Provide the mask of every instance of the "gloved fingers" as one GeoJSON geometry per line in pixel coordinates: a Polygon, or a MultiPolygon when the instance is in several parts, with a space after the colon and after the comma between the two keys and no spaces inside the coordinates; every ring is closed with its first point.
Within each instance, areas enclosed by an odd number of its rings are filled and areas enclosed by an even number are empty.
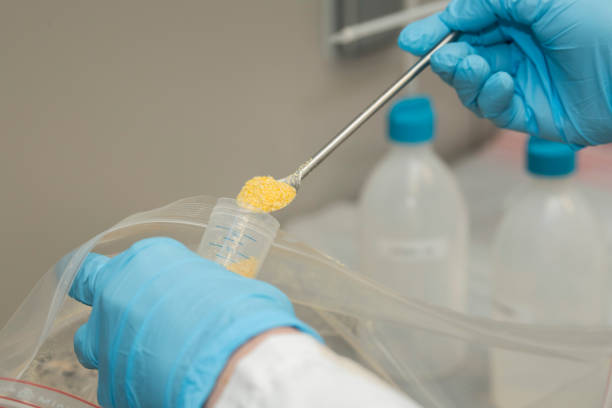
{"type": "Polygon", "coordinates": [[[494,25],[496,22],[503,21],[529,26],[537,22],[546,15],[547,11],[552,8],[554,4],[554,0],[531,1],[510,1],[488,0],[453,0],[444,11],[440,14],[440,18],[449,28],[463,32],[479,32],[494,25]]]}
{"type": "Polygon", "coordinates": [[[451,43],[439,50],[432,58],[432,70],[438,74],[443,80],[455,88],[460,99],[464,105],[478,115],[477,98],[482,87],[492,73],[492,69],[486,59],[477,54],[477,50],[465,42],[451,43]]]}
{"type": "Polygon", "coordinates": [[[470,44],[463,42],[449,43],[443,47],[437,52],[433,54],[431,61],[431,69],[437,74],[449,85],[453,85],[454,77],[458,66],[461,61],[468,56],[476,53],[476,51],[470,44]]]}
{"type": "Polygon", "coordinates": [[[448,27],[440,20],[439,13],[413,23],[404,28],[400,34],[398,40],[399,47],[403,50],[419,56],[424,55],[443,39],[450,31],[448,27]]]}
{"type": "Polygon", "coordinates": [[[454,77],[459,71],[458,66],[467,57],[473,55],[478,55],[486,60],[492,73],[500,71],[507,71],[513,76],[524,58],[524,56],[515,44],[501,44],[485,47],[483,46],[475,47],[465,42],[457,42],[446,45],[432,56],[431,64],[432,70],[436,73],[448,84],[453,85],[454,77]]]}
{"type": "Polygon", "coordinates": [[[474,46],[487,46],[511,42],[513,40],[500,25],[496,24],[491,27],[477,33],[465,33],[460,36],[460,40],[468,43],[474,46]]]}
{"type": "Polygon", "coordinates": [[[476,53],[486,60],[491,68],[491,72],[499,72],[501,71],[509,73],[511,76],[515,75],[520,64],[524,60],[525,56],[515,44],[511,43],[504,43],[490,46],[479,46],[473,47],[476,53]]]}
{"type": "Polygon", "coordinates": [[[499,127],[522,131],[534,131],[529,126],[526,119],[528,116],[524,100],[516,93],[514,80],[508,73],[502,72],[498,72],[490,77],[483,86],[477,100],[482,116],[489,119],[499,127]]]}
{"type": "MultiPolygon", "coordinates": [[[[502,126],[506,126],[509,122],[504,122],[503,114],[509,109],[515,92],[514,87],[514,81],[511,76],[504,72],[498,72],[490,77],[483,86],[478,98],[478,103],[483,117],[490,119],[502,126]]],[[[505,119],[511,119],[509,116],[505,119]]]]}
{"type": "Polygon", "coordinates": [[[100,271],[108,262],[110,258],[105,256],[93,253],[90,253],[83,262],[76,276],[69,292],[69,295],[76,300],[87,305],[91,306],[93,303],[95,292],[95,288],[97,277],[100,271]]]}
{"type": "Polygon", "coordinates": [[[92,369],[98,369],[98,357],[95,348],[94,340],[96,336],[92,336],[90,332],[90,325],[88,321],[76,331],[74,338],[74,351],[79,361],[85,368],[92,369]]]}
{"type": "Polygon", "coordinates": [[[477,100],[482,87],[491,75],[491,70],[486,60],[478,55],[470,55],[465,58],[458,64],[452,85],[456,90],[461,102],[474,113],[479,114],[477,100]]]}
{"type": "MultiPolygon", "coordinates": [[[[421,20],[415,22],[405,27],[400,34],[398,40],[398,44],[400,48],[415,55],[423,55],[440,42],[450,31],[448,27],[440,18],[440,12],[421,20]]],[[[477,34],[462,34],[457,42],[468,43],[474,45],[490,45],[509,42],[511,39],[499,26],[495,26],[490,29],[477,34]]]]}

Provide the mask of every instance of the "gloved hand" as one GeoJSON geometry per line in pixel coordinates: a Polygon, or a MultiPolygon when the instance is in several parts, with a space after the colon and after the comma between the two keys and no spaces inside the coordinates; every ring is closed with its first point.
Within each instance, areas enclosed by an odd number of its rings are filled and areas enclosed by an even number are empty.
{"type": "Polygon", "coordinates": [[[131,248],[111,259],[101,255],[90,253],[79,271],[70,292],[71,297],[93,307],[89,320],[77,331],[74,341],[75,350],[80,362],[86,367],[99,369],[98,400],[103,407],[202,407],[231,354],[250,338],[270,329],[284,326],[297,328],[320,339],[312,329],[296,318],[289,299],[275,287],[260,281],[244,278],[202,258],[177,241],[167,238],[151,238],[135,243],[131,248]]]}
{"type": "Polygon", "coordinates": [[[607,0],[452,0],[445,11],[407,26],[399,36],[400,48],[420,56],[428,51],[452,29],[465,33],[458,42],[447,45],[432,56],[431,67],[445,81],[455,88],[463,104],[478,115],[489,119],[499,126],[528,133],[532,135],[580,146],[612,142],[612,4],[607,0]]]}

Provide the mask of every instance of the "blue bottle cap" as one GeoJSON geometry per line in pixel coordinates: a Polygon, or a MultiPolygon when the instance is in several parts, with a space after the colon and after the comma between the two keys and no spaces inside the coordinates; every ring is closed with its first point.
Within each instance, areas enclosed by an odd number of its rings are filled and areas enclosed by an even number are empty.
{"type": "Polygon", "coordinates": [[[402,143],[421,143],[429,141],[434,137],[434,114],[431,103],[429,98],[421,96],[401,100],[395,104],[389,112],[388,121],[388,134],[391,141],[402,143]]]}
{"type": "Polygon", "coordinates": [[[526,166],[529,173],[536,175],[550,177],[558,177],[568,175],[574,172],[575,168],[575,153],[570,147],[565,144],[550,141],[531,136],[527,144],[527,155],[526,166]]]}

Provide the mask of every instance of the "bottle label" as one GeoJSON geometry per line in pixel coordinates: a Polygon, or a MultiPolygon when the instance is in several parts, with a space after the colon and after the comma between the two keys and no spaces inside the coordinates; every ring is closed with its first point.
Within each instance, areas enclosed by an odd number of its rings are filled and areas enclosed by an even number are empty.
{"type": "Polygon", "coordinates": [[[448,251],[448,244],[445,238],[440,237],[421,240],[413,240],[409,241],[401,240],[394,240],[384,239],[379,241],[378,246],[378,252],[383,256],[396,261],[413,261],[436,260],[440,259],[446,256],[448,251]]]}

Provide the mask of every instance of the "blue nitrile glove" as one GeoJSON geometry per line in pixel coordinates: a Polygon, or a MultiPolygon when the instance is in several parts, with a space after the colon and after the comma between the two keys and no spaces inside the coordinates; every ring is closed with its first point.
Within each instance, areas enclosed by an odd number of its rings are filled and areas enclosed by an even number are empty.
{"type": "Polygon", "coordinates": [[[93,307],[89,321],[77,331],[74,341],[76,355],[85,367],[99,369],[98,400],[103,407],[202,407],[231,354],[249,339],[272,328],[288,326],[307,332],[320,339],[314,331],[296,317],[289,299],[279,290],[264,282],[241,277],[210,261],[204,259],[177,241],[167,238],[150,238],[136,243],[129,249],[112,259],[92,253],[86,258],[71,288],[70,296],[93,307]]]}
{"type": "Polygon", "coordinates": [[[430,49],[452,29],[465,33],[457,43],[451,43],[432,56],[431,67],[444,80],[455,88],[463,104],[478,115],[489,119],[498,126],[524,132],[552,140],[565,142],[575,146],[593,145],[612,142],[612,4],[610,0],[452,0],[445,11],[410,25],[403,30],[399,38],[400,48],[420,56],[430,49]]]}

